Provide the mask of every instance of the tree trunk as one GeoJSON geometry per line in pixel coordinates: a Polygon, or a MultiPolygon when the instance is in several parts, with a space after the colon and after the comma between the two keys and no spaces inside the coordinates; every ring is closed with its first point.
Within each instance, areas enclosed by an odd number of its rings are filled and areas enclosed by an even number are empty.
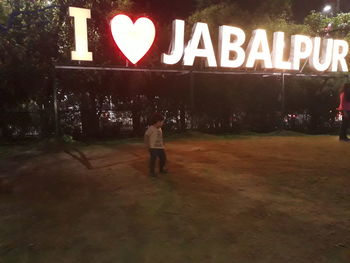
{"type": "Polygon", "coordinates": [[[95,138],[98,136],[99,132],[99,119],[97,115],[96,99],[94,94],[87,92],[85,92],[81,94],[81,112],[82,132],[83,136],[89,138],[95,138]]]}
{"type": "Polygon", "coordinates": [[[136,136],[141,136],[143,132],[142,133],[141,126],[141,115],[139,110],[133,110],[132,113],[133,129],[133,135],[136,136]]]}

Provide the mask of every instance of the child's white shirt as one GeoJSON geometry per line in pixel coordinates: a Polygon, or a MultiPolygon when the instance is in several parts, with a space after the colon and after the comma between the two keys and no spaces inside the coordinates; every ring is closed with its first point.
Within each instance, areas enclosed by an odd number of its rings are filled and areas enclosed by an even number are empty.
{"type": "Polygon", "coordinates": [[[155,126],[151,125],[147,130],[145,134],[145,141],[147,145],[149,148],[160,149],[164,149],[163,137],[161,128],[156,128],[155,126]]]}

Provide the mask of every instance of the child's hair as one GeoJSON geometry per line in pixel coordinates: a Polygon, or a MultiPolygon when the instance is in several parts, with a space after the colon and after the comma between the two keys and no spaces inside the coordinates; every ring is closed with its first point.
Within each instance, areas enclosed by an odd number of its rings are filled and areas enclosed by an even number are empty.
{"type": "Polygon", "coordinates": [[[344,92],[344,97],[347,102],[350,102],[350,83],[345,83],[342,88],[341,91],[342,92],[344,92]]]}
{"type": "Polygon", "coordinates": [[[165,119],[163,115],[159,113],[154,113],[150,119],[150,125],[153,125],[160,121],[164,121],[164,119],[165,119]]]}

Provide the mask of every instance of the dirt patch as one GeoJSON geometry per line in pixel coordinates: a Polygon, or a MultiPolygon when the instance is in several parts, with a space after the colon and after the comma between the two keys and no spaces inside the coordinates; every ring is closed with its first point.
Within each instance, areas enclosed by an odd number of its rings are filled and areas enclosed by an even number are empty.
{"type": "Polygon", "coordinates": [[[2,160],[0,170],[15,171],[16,176],[4,186],[10,191],[2,191],[0,195],[0,262],[171,262],[279,262],[318,262],[350,262],[350,174],[350,145],[337,142],[335,137],[320,136],[316,137],[257,137],[245,139],[198,141],[178,140],[167,144],[170,173],[153,179],[147,176],[147,153],[141,144],[106,146],[96,145],[22,159],[2,160]]]}

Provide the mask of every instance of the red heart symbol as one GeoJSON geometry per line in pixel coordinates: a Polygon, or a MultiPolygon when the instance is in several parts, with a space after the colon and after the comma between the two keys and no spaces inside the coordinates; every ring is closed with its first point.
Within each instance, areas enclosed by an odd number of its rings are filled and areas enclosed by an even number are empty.
{"type": "Polygon", "coordinates": [[[152,45],[154,41],[155,37],[155,27],[152,21],[145,17],[139,18],[134,24],[128,16],[119,14],[114,17],[111,21],[111,29],[114,40],[116,44],[128,60],[134,64],[136,64],[148,52],[152,45]]]}

